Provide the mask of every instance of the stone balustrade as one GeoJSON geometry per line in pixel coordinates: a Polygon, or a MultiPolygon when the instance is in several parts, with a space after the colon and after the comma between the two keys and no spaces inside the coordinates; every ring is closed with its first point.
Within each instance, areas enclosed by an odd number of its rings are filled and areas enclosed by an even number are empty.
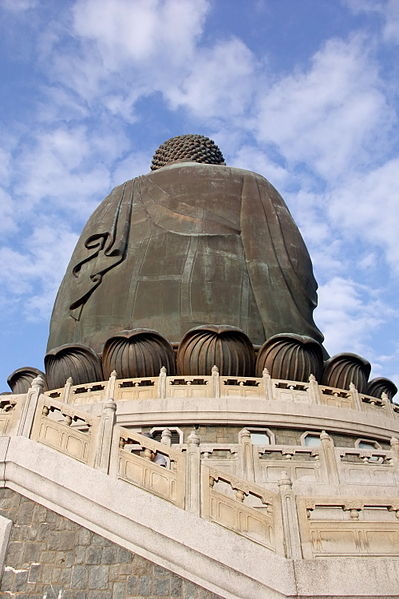
{"type": "Polygon", "coordinates": [[[399,556],[399,501],[397,495],[383,499],[364,498],[321,497],[315,498],[302,497],[297,499],[302,544],[303,558],[308,559],[319,557],[342,555],[351,556],[399,556]]]}
{"type": "Polygon", "coordinates": [[[207,398],[237,398],[292,402],[299,404],[328,406],[386,415],[395,418],[399,415],[399,406],[393,403],[384,395],[378,398],[359,393],[353,384],[349,391],[318,384],[313,375],[308,382],[303,382],[272,379],[266,370],[261,378],[249,377],[228,377],[219,375],[216,366],[210,376],[167,376],[166,372],[161,372],[159,377],[149,377],[133,379],[118,379],[116,373],[112,373],[109,380],[75,386],[69,378],[64,388],[46,391],[46,395],[63,402],[78,405],[86,405],[102,401],[105,396],[116,401],[130,401],[146,399],[207,398]]]}
{"type": "MultiPolygon", "coordinates": [[[[194,429],[183,444],[170,445],[171,434],[165,429],[161,443],[116,423],[117,402],[111,400],[103,403],[100,416],[89,413],[70,402],[62,402],[43,392],[40,380],[35,381],[28,393],[20,396],[5,396],[0,404],[0,420],[4,434],[25,436],[127,483],[135,485],[176,505],[237,532],[279,554],[295,558],[323,555],[392,554],[399,535],[399,506],[388,494],[394,494],[399,483],[399,441],[392,437],[390,449],[336,447],[331,436],[322,431],[319,444],[314,447],[275,444],[272,439],[268,445],[252,444],[250,430],[242,429],[237,443],[203,443],[194,429]],[[366,484],[371,500],[361,493],[366,484]],[[350,508],[355,498],[360,507],[350,508]]],[[[264,379],[236,379],[216,377],[214,372],[212,377],[170,377],[124,381],[134,385],[122,387],[134,393],[139,388],[163,389],[167,396],[168,389],[208,387],[214,391],[216,382],[221,393],[224,387],[246,389],[251,393],[259,393],[260,388],[266,389],[264,379]],[[150,379],[151,385],[139,384],[150,379]]],[[[326,388],[316,388],[313,381],[298,385],[265,379],[274,393],[295,394],[323,398],[326,388]]],[[[358,409],[377,410],[389,409],[386,398],[372,402],[352,389],[337,400],[352,400],[358,409]]],[[[69,398],[74,385],[69,381],[69,398]]],[[[328,400],[335,396],[328,391],[328,400]]],[[[112,385],[118,383],[115,376],[112,385]]]]}

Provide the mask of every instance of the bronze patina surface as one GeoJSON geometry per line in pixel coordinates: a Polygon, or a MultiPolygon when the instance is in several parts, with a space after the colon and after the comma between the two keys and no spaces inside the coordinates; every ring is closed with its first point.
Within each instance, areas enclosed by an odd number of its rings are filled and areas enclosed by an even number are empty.
{"type": "Polygon", "coordinates": [[[205,164],[177,161],[115,188],[97,209],[89,220],[78,242],[57,296],[51,321],[48,350],[66,343],[84,343],[100,353],[106,340],[119,331],[146,327],[157,331],[171,342],[179,342],[189,329],[205,324],[228,325],[240,328],[254,344],[262,344],[267,338],[278,333],[294,333],[322,341],[322,335],[313,322],[313,311],[317,302],[316,283],[307,249],[283,199],[266,179],[252,172],[219,164],[205,164]]]}

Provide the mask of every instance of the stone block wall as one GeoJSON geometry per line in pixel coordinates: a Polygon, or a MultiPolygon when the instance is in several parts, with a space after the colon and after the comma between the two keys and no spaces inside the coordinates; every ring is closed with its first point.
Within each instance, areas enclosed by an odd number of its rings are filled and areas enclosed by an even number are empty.
{"type": "Polygon", "coordinates": [[[0,598],[40,599],[221,599],[214,594],[156,565],[9,489],[3,488],[0,492],[0,514],[13,522],[0,584],[0,598]]]}

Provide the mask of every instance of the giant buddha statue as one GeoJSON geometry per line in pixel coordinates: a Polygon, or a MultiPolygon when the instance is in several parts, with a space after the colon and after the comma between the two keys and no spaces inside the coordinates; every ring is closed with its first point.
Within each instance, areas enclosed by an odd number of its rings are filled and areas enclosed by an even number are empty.
{"type": "MultiPolygon", "coordinates": [[[[395,394],[396,388],[391,381],[381,378],[368,382],[370,364],[359,356],[350,353],[329,357],[322,345],[323,337],[313,321],[317,287],[307,249],[287,206],[275,188],[261,175],[245,170],[226,166],[222,153],[212,140],[199,135],[182,135],[164,142],[154,155],[150,173],[128,181],[114,189],[97,208],[81,234],[56,298],[51,321],[47,352],[45,359],[46,383],[49,389],[61,387],[70,376],[75,384],[104,380],[115,370],[119,378],[156,377],[164,366],[169,375],[209,375],[215,365],[223,376],[258,377],[268,373],[274,379],[308,381],[311,376],[323,384],[347,389],[353,383],[360,392],[395,394]]],[[[38,370],[25,366],[11,374],[8,380],[15,393],[25,391],[38,370]]]]}
{"type": "Polygon", "coordinates": [[[243,330],[254,344],[261,344],[268,338],[281,332],[301,334],[321,342],[323,336],[314,324],[312,315],[317,302],[316,285],[308,252],[286,204],[272,185],[263,176],[244,170],[226,166],[221,151],[210,139],[199,135],[183,135],[168,140],[155,152],[150,173],[117,186],[100,205],[89,220],[79,240],[58,293],[52,316],[48,350],[66,343],[83,343],[100,353],[109,335],[123,329],[152,328],[172,342],[178,343],[189,329],[202,325],[229,325],[243,330]]]}

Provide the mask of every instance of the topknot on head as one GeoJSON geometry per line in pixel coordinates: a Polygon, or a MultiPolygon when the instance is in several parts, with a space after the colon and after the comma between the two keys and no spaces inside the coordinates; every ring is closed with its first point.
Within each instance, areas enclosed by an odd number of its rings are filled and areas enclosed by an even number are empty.
{"type": "Polygon", "coordinates": [[[171,138],[163,143],[156,151],[153,157],[151,165],[151,170],[156,170],[165,166],[173,162],[185,161],[189,161],[208,164],[225,165],[223,154],[213,140],[205,136],[193,134],[187,134],[171,138]]]}

